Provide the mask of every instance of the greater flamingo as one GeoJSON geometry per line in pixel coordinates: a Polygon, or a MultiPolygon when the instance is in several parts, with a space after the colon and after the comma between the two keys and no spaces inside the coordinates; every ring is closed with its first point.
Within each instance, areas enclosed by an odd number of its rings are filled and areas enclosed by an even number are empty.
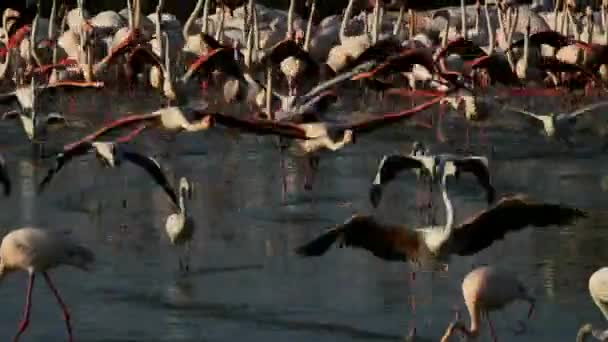
{"type": "Polygon", "coordinates": [[[450,324],[441,340],[443,342],[448,341],[448,338],[457,331],[461,332],[470,340],[477,338],[480,332],[481,317],[483,313],[487,319],[493,340],[497,341],[496,335],[490,317],[490,312],[499,310],[511,303],[518,300],[527,301],[530,305],[528,317],[532,315],[535,303],[535,299],[528,292],[525,286],[513,275],[509,273],[490,266],[484,266],[475,269],[468,274],[464,279],[462,285],[462,290],[465,303],[470,316],[471,321],[470,328],[466,328],[463,323],[459,320],[450,324]]]}
{"type": "Polygon", "coordinates": [[[179,185],[179,207],[176,213],[171,214],[166,220],[165,229],[170,241],[174,245],[185,245],[185,256],[179,258],[179,270],[189,272],[189,256],[190,244],[194,231],[194,219],[187,213],[186,198],[191,199],[192,189],[188,180],[184,177],[181,177],[179,185]]]}
{"type": "Polygon", "coordinates": [[[25,311],[17,333],[12,342],[17,342],[25,331],[30,322],[30,313],[32,302],[32,292],[36,274],[41,273],[62,310],[66,325],[69,342],[73,340],[70,316],[68,309],[55,286],[54,286],[48,273],[49,270],[62,265],[68,265],[84,270],[90,270],[95,258],[91,250],[70,240],[68,236],[37,228],[27,227],[14,230],[5,235],[0,245],[0,279],[9,273],[20,270],[28,272],[29,280],[26,295],[25,311]]]}

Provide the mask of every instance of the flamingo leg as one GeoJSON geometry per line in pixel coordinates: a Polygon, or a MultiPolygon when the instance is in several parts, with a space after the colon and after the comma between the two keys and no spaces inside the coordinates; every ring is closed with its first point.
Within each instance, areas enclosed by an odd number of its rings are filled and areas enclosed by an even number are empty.
{"type": "Polygon", "coordinates": [[[13,342],[17,342],[21,336],[28,326],[29,324],[30,315],[32,291],[33,289],[35,277],[35,273],[31,272],[29,275],[29,277],[26,295],[26,300],[23,317],[19,325],[18,331],[13,340],[13,342]]]}
{"type": "Polygon", "coordinates": [[[490,332],[492,339],[493,342],[498,342],[498,341],[491,319],[489,312],[486,312],[486,315],[490,332]]]}
{"type": "Polygon", "coordinates": [[[66,327],[68,334],[68,341],[73,341],[71,321],[69,312],[67,306],[62,299],[58,291],[55,286],[54,286],[50,277],[47,272],[42,272],[48,286],[55,297],[62,310],[64,319],[66,323],[66,327]]]}

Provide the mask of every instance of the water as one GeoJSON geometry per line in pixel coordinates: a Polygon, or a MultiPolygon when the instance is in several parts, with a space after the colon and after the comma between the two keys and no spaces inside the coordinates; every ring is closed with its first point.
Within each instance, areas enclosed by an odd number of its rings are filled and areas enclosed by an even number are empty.
{"type": "MultiPolygon", "coordinates": [[[[463,308],[460,285],[464,275],[476,265],[493,264],[515,272],[538,298],[538,309],[524,334],[516,337],[511,330],[526,313],[526,304],[516,304],[493,316],[500,341],[572,341],[580,324],[589,321],[601,326],[604,320],[589,298],[587,278],[607,260],[605,211],[608,201],[602,189],[608,158],[599,152],[596,142],[571,151],[527,131],[511,131],[498,128],[485,131],[495,147],[490,159],[498,192],[527,192],[533,199],[566,203],[588,210],[592,217],[571,227],[522,230],[473,257],[454,258],[447,274],[422,273],[410,282],[408,264],[384,262],[361,250],[336,249],[319,258],[301,259],[292,250],[333,224],[340,223],[355,212],[372,213],[367,192],[381,154],[408,148],[413,138],[434,142],[433,132],[399,125],[358,139],[356,144],[323,158],[312,192],[303,191],[303,175],[292,158],[285,157],[285,178],[280,170],[281,160],[271,138],[242,136],[238,139],[223,129],[178,138],[170,145],[158,142],[158,133],[147,133],[137,142],[138,150],[157,155],[173,181],[187,175],[195,185],[191,211],[197,225],[192,250],[191,274],[184,276],[177,271],[178,250],[170,245],[164,233],[164,223],[171,209],[164,194],[142,171],[128,164],[118,169],[102,169],[92,155],[69,164],[42,195],[36,196],[33,189],[46,172],[44,164],[31,159],[31,149],[13,122],[0,122],[0,142],[15,187],[12,197],[0,199],[5,210],[0,217],[1,234],[28,223],[55,229],[66,229],[95,251],[98,261],[94,272],[86,273],[65,267],[50,272],[71,310],[77,341],[351,341],[399,341],[414,324],[423,340],[438,340],[453,316],[454,307],[463,308]],[[410,296],[415,297],[416,311],[411,311],[410,296]]],[[[34,290],[32,320],[22,341],[62,341],[66,336],[59,308],[40,277],[34,290]]],[[[414,227],[422,222],[414,209],[417,190],[414,176],[403,175],[388,188],[376,215],[388,222],[405,222],[414,227]]],[[[9,340],[16,331],[24,302],[26,274],[17,272],[1,283],[0,340],[9,340]]],[[[485,207],[484,194],[467,175],[451,190],[458,222],[485,207]]],[[[435,150],[461,145],[464,130],[460,119],[453,118],[445,134],[459,142],[434,146],[435,150]]],[[[63,142],[81,135],[88,130],[51,132],[52,138],[63,142]]],[[[482,340],[490,340],[485,325],[482,340]]],[[[470,131],[475,141],[477,130],[470,131]]]]}

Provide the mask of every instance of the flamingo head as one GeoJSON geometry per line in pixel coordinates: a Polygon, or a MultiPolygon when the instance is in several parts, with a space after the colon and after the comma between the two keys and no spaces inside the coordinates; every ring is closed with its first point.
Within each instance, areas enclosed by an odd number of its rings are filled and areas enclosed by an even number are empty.
{"type": "Polygon", "coordinates": [[[294,35],[293,39],[297,42],[296,43],[300,44],[304,42],[305,35],[304,31],[300,29],[296,29],[295,31],[294,29],[294,35]]]}

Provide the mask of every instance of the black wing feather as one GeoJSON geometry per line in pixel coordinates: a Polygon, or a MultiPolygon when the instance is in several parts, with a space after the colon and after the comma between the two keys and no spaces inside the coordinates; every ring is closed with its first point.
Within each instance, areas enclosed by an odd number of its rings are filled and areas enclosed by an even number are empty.
{"type": "Polygon", "coordinates": [[[134,152],[126,151],[122,151],[122,155],[125,159],[134,164],[142,168],[154,179],[157,184],[161,186],[176,207],[178,206],[178,199],[177,195],[175,191],[170,184],[165,176],[156,160],[150,157],[139,154],[134,152]]]}
{"type": "Polygon", "coordinates": [[[517,231],[529,226],[544,227],[552,225],[564,225],[572,223],[576,218],[588,217],[585,212],[575,208],[554,204],[530,202],[521,196],[511,196],[502,199],[492,208],[483,212],[467,222],[455,227],[449,246],[449,252],[459,255],[472,255],[490,246],[493,242],[504,238],[505,234],[511,231],[517,231]]]}
{"type": "Polygon", "coordinates": [[[455,165],[459,171],[469,172],[473,174],[477,179],[479,183],[485,190],[488,204],[494,203],[496,190],[492,185],[489,171],[485,163],[481,160],[477,158],[465,158],[460,160],[454,160],[455,165]]]}

